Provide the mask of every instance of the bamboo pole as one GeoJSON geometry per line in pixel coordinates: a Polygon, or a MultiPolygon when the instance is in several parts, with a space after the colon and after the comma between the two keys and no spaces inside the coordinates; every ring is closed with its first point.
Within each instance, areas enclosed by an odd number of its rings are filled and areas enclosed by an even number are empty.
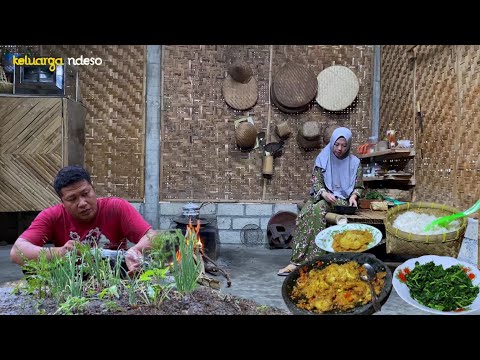
{"type": "MultiPolygon", "coordinates": [[[[270,132],[271,112],[272,108],[270,98],[272,82],[272,74],[273,52],[273,45],[270,45],[270,52],[269,71],[268,102],[267,101],[268,106],[267,123],[267,127],[266,136],[265,135],[266,142],[264,143],[268,143],[267,139],[269,139],[270,132]]],[[[263,181],[262,200],[265,200],[266,194],[266,189],[267,179],[263,176],[263,181]]]]}

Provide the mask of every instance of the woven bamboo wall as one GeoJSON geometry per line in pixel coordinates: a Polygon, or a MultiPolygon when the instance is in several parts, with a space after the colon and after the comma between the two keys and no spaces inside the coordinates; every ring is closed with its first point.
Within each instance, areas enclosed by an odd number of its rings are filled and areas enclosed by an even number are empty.
{"type": "Polygon", "coordinates": [[[295,134],[298,126],[308,119],[316,120],[323,125],[334,123],[351,128],[354,134],[354,147],[370,135],[371,121],[372,72],[373,46],[273,46],[263,45],[241,46],[198,45],[194,46],[164,46],[164,90],[162,123],[161,194],[162,200],[187,200],[288,201],[303,200],[308,191],[310,175],[314,160],[320,150],[306,152],[298,146],[294,136],[287,140],[282,157],[275,159],[273,179],[265,181],[261,175],[262,155],[260,148],[245,154],[236,148],[234,133],[234,120],[244,116],[253,116],[257,130],[267,132],[267,142],[278,141],[274,133],[275,125],[283,120],[287,120],[295,134]],[[310,110],[303,114],[289,115],[280,112],[274,105],[270,105],[269,94],[270,77],[287,60],[294,61],[309,67],[317,74],[326,67],[333,65],[346,65],[357,74],[360,84],[359,95],[355,105],[341,112],[333,113],[322,110],[316,102],[312,103],[310,110]],[[235,111],[226,105],[222,96],[221,89],[228,65],[235,58],[242,58],[250,64],[258,84],[259,96],[257,104],[249,111],[235,111]]]}
{"type": "Polygon", "coordinates": [[[43,45],[35,48],[36,52],[43,56],[68,57],[100,57],[104,64],[97,66],[79,66],[80,85],[83,102],[87,109],[85,149],[85,161],[99,196],[117,196],[132,200],[143,198],[144,194],[145,151],[144,88],[146,46],[112,45],[43,45]]]}
{"type": "Polygon", "coordinates": [[[33,211],[39,211],[48,206],[58,203],[59,199],[52,187],[53,178],[62,166],[62,99],[58,98],[20,98],[6,97],[0,99],[0,212],[33,211]]]}
{"type": "Polygon", "coordinates": [[[382,46],[382,83],[380,133],[384,135],[390,122],[403,138],[415,139],[417,154],[415,160],[417,186],[416,191],[417,200],[430,201],[448,204],[462,209],[470,207],[480,196],[480,147],[477,143],[480,130],[480,122],[478,111],[480,50],[478,46],[458,46],[422,45],[409,52],[412,46],[382,46]],[[421,129],[418,115],[414,120],[416,110],[414,105],[417,100],[420,104],[423,117],[423,132],[421,129]]]}

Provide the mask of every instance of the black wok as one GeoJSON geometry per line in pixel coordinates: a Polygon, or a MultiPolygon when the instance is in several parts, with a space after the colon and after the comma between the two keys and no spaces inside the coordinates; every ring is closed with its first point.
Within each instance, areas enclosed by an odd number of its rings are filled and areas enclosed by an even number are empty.
{"type": "MultiPolygon", "coordinates": [[[[392,288],[392,274],[388,266],[373,255],[368,253],[359,253],[342,252],[338,253],[331,253],[320,256],[298,267],[287,276],[284,281],[282,287],[282,297],[290,312],[296,315],[317,315],[316,313],[296,307],[296,301],[291,298],[292,291],[300,274],[300,270],[309,271],[314,268],[317,269],[322,269],[333,263],[337,263],[342,264],[351,261],[356,261],[360,264],[368,263],[378,272],[385,271],[386,273],[384,286],[378,298],[382,304],[387,300],[392,288]],[[317,265],[319,260],[324,264],[317,265]]],[[[319,315],[368,315],[374,313],[374,310],[371,301],[365,305],[358,306],[347,311],[327,312],[318,314],[319,315]]]]}

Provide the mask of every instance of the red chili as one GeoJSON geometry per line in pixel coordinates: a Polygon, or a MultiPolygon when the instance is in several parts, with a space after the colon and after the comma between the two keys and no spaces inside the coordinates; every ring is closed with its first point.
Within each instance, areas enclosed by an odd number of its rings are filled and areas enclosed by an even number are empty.
{"type": "Polygon", "coordinates": [[[406,277],[404,273],[403,272],[399,272],[398,276],[400,280],[400,281],[405,283],[406,281],[406,277]]]}
{"type": "Polygon", "coordinates": [[[473,280],[475,278],[475,274],[471,273],[468,274],[469,279],[473,280]]]}
{"type": "Polygon", "coordinates": [[[412,271],[407,267],[405,268],[403,269],[405,270],[403,270],[405,274],[408,274],[412,271]]]}

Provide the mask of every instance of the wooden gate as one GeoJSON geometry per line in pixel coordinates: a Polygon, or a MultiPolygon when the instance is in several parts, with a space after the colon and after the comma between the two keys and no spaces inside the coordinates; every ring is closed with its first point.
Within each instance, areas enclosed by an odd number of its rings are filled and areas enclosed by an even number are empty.
{"type": "Polygon", "coordinates": [[[6,96],[0,98],[0,212],[39,211],[58,202],[58,197],[53,189],[52,182],[59,169],[65,165],[84,165],[84,131],[86,110],[84,106],[69,99],[58,97],[32,97],[6,96]]]}

